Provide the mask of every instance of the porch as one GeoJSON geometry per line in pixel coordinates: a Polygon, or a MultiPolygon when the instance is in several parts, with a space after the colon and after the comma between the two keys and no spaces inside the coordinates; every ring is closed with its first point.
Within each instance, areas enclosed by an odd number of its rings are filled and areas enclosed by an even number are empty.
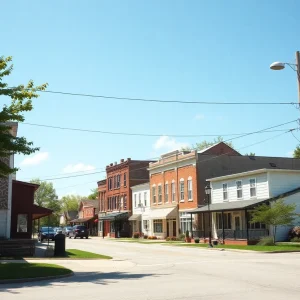
{"type": "Polygon", "coordinates": [[[251,219],[251,212],[253,208],[266,200],[248,200],[244,201],[239,201],[220,203],[216,203],[201,207],[191,212],[191,214],[196,213],[202,216],[201,230],[192,231],[192,238],[198,238],[204,242],[208,241],[211,235],[212,240],[216,240],[220,243],[227,244],[238,244],[242,245],[255,244],[263,237],[269,236],[269,230],[263,223],[250,223],[251,219]]]}

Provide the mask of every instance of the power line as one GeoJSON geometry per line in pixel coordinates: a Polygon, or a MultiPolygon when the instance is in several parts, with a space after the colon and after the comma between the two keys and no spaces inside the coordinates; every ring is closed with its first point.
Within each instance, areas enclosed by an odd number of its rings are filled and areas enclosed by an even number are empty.
{"type": "Polygon", "coordinates": [[[96,98],[111,99],[115,100],[136,101],[146,102],[165,103],[172,103],[191,104],[195,104],[218,105],[293,105],[298,103],[292,102],[223,102],[211,101],[213,102],[205,101],[190,101],[172,100],[150,99],[142,98],[120,97],[115,96],[99,95],[90,94],[78,93],[67,92],[55,91],[45,90],[43,91],[38,91],[38,92],[54,94],[58,94],[72,96],[88,97],[92,98],[96,98]]]}
{"type": "Polygon", "coordinates": [[[291,133],[296,140],[300,143],[300,140],[294,135],[293,130],[290,130],[291,133]]]}
{"type": "MultiPolygon", "coordinates": [[[[32,126],[43,127],[47,128],[63,130],[76,131],[94,133],[106,134],[115,135],[139,136],[150,137],[158,137],[162,136],[177,137],[206,137],[227,136],[232,136],[236,135],[237,136],[245,134],[250,134],[248,133],[242,133],[220,134],[209,134],[193,135],[189,135],[167,134],[150,134],[142,133],[122,132],[102,131],[98,130],[86,129],[78,128],[64,127],[51,125],[39,124],[24,122],[21,124],[32,126]]],[[[284,131],[289,129],[282,129],[281,130],[277,130],[263,131],[266,132],[284,131]]],[[[293,120],[291,123],[294,122],[293,120]]],[[[288,124],[290,123],[285,123],[288,124]]]]}

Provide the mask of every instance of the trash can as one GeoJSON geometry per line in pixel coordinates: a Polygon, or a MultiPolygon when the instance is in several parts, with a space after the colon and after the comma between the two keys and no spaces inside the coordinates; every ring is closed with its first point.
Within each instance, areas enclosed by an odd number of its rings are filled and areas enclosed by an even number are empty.
{"type": "Polygon", "coordinates": [[[61,233],[59,233],[55,235],[54,239],[55,243],[54,252],[54,256],[65,256],[65,235],[61,233]]]}
{"type": "Polygon", "coordinates": [[[217,246],[218,245],[218,241],[216,240],[215,240],[212,242],[214,246],[217,246]]]}

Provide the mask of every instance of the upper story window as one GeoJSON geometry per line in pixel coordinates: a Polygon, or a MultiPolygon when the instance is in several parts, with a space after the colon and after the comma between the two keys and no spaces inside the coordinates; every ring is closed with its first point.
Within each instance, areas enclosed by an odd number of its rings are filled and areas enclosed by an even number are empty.
{"type": "Polygon", "coordinates": [[[237,197],[238,199],[243,197],[242,185],[242,181],[240,180],[241,181],[236,181],[237,193],[237,197]]]}
{"type": "Polygon", "coordinates": [[[180,201],[184,201],[184,179],[180,179],[180,201]]]}
{"type": "Polygon", "coordinates": [[[117,186],[115,187],[120,188],[120,175],[117,175],[117,186]]]}
{"type": "Polygon", "coordinates": [[[165,186],[165,199],[164,199],[167,204],[168,201],[169,191],[168,187],[168,183],[166,183],[165,186]]]}
{"type": "Polygon", "coordinates": [[[225,183],[223,185],[223,199],[224,201],[228,200],[228,185],[229,184],[225,183]]]}
{"type": "Polygon", "coordinates": [[[162,201],[162,186],[161,185],[162,184],[158,185],[158,203],[161,203],[162,201]]]}
{"type": "Polygon", "coordinates": [[[117,186],[117,179],[115,174],[114,179],[114,188],[118,187],[117,186]]]}
{"type": "Polygon", "coordinates": [[[138,202],[139,206],[141,206],[142,202],[141,201],[141,193],[139,193],[139,204],[138,202]]]}
{"type": "Polygon", "coordinates": [[[174,180],[171,184],[171,188],[172,198],[172,202],[175,202],[176,201],[176,197],[175,199],[176,195],[175,183],[174,180]]]}
{"type": "Polygon", "coordinates": [[[124,198],[123,207],[125,211],[127,208],[127,197],[125,194],[124,198]]]}
{"type": "Polygon", "coordinates": [[[134,194],[134,207],[137,207],[137,194],[134,194]]]}
{"type": "Polygon", "coordinates": [[[156,186],[153,186],[152,189],[152,201],[155,205],[156,203],[156,186]]]}
{"type": "Polygon", "coordinates": [[[192,179],[193,178],[189,177],[187,182],[188,196],[188,200],[192,200],[193,199],[192,186],[192,179]]]}
{"type": "Polygon", "coordinates": [[[254,178],[252,179],[250,179],[250,197],[256,197],[256,179],[254,178]]]}
{"type": "Polygon", "coordinates": [[[144,205],[146,208],[147,204],[147,192],[144,192],[144,205]]]}
{"type": "Polygon", "coordinates": [[[125,172],[123,177],[124,179],[124,187],[128,186],[127,185],[127,176],[125,172]]]}

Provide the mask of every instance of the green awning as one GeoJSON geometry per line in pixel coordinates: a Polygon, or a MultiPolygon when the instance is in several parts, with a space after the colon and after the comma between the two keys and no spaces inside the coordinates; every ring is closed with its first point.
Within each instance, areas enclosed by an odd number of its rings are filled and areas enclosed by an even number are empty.
{"type": "Polygon", "coordinates": [[[99,220],[118,220],[127,219],[129,215],[128,212],[117,212],[115,213],[111,213],[101,217],[99,217],[99,220]]]}

